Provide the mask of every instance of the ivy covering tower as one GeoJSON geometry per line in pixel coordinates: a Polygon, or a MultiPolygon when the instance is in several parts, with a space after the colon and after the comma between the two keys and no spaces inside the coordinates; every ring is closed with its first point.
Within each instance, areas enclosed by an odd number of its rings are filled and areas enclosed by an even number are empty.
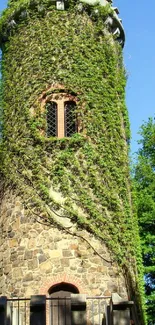
{"type": "Polygon", "coordinates": [[[125,104],[125,88],[126,78],[122,60],[122,47],[124,43],[124,31],[115,9],[111,7],[111,2],[89,3],[80,1],[22,0],[10,0],[8,7],[3,13],[0,19],[0,39],[2,51],[2,131],[1,156],[1,249],[4,258],[1,270],[0,294],[11,296],[26,296],[39,293],[50,294],[53,286],[57,283],[79,283],[79,293],[81,287],[86,292],[99,295],[117,292],[123,297],[136,298],[140,307],[141,288],[138,281],[137,260],[140,256],[137,221],[132,210],[128,154],[129,130],[128,116],[125,104]]]}

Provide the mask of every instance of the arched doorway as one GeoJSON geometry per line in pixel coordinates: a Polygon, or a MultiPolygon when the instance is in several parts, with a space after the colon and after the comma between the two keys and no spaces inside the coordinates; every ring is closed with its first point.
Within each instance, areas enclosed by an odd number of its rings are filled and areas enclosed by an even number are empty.
{"type": "Polygon", "coordinates": [[[71,325],[71,298],[70,300],[71,294],[78,294],[79,292],[78,288],[75,286],[69,283],[61,282],[51,287],[48,292],[49,293],[50,301],[50,325],[71,325]]]}

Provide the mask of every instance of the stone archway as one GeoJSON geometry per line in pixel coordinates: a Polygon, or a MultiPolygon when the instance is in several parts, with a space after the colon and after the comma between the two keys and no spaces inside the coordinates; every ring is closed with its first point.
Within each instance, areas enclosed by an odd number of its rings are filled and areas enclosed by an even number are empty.
{"type": "Polygon", "coordinates": [[[71,294],[78,294],[79,292],[78,288],[74,285],[70,283],[62,282],[61,282],[52,286],[48,291],[50,299],[49,310],[50,321],[50,325],[71,325],[72,321],[71,304],[71,294]]]}

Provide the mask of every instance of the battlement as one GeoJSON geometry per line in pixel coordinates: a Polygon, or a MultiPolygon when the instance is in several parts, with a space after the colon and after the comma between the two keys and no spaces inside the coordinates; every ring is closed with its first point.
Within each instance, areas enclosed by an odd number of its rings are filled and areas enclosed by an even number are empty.
{"type": "MultiPolygon", "coordinates": [[[[38,14],[42,17],[48,12],[46,11],[51,11],[55,8],[61,11],[67,10],[73,3],[69,0],[56,0],[48,1],[41,5],[40,5],[39,1],[25,1],[25,0],[21,3],[13,0],[9,2],[7,9],[4,10],[0,18],[0,46],[8,40],[9,36],[13,34],[16,29],[17,25],[26,20],[30,14],[32,10],[38,11],[38,14]]],[[[90,7],[92,11],[94,5],[94,11],[93,16],[95,12],[96,20],[98,15],[98,9],[95,7],[99,5],[102,6],[109,6],[109,13],[105,23],[108,31],[113,34],[115,39],[120,43],[123,48],[125,40],[125,35],[124,30],[121,19],[118,17],[119,12],[118,8],[112,6],[112,0],[100,0],[98,5],[95,0],[83,0],[80,2],[74,1],[75,5],[75,10],[82,13],[83,10],[88,11],[88,14],[90,14],[90,7]]],[[[104,14],[103,17],[104,20],[104,14]]]]}

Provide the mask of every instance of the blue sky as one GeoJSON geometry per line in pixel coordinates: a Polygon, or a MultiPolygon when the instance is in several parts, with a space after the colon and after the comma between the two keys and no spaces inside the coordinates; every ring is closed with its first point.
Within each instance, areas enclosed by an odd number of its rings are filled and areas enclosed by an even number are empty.
{"type": "Polygon", "coordinates": [[[131,153],[135,152],[137,149],[137,140],[141,137],[137,134],[143,121],[147,121],[149,117],[155,116],[155,25],[154,20],[155,4],[155,0],[143,1],[145,0],[114,0],[114,6],[118,6],[120,13],[120,17],[122,18],[126,36],[126,42],[124,50],[124,61],[128,77],[128,80],[126,92],[126,100],[130,119],[132,136],[131,145],[131,153]]]}
{"type": "MultiPolygon", "coordinates": [[[[126,101],[129,113],[132,137],[131,142],[131,152],[134,153],[137,149],[137,141],[139,138],[138,132],[140,127],[143,122],[148,120],[148,117],[155,116],[155,40],[155,26],[154,22],[155,0],[150,0],[147,2],[143,0],[114,0],[113,5],[119,8],[120,14],[120,18],[122,18],[126,34],[126,42],[124,50],[124,62],[128,76],[128,80],[126,92],[126,101]]],[[[7,0],[0,0],[0,12],[7,6],[7,0]]]]}

